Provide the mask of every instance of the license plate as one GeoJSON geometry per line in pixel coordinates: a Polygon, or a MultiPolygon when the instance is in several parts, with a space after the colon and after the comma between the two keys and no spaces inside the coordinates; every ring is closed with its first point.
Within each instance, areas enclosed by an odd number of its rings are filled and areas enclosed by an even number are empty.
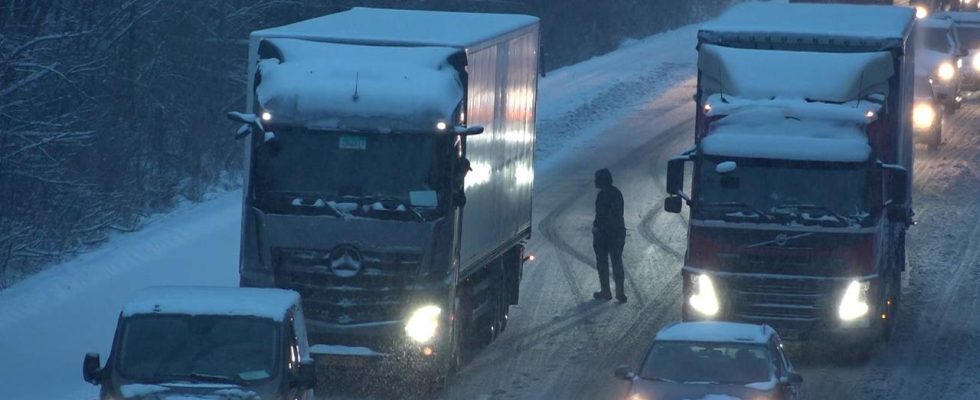
{"type": "Polygon", "coordinates": [[[356,150],[365,150],[367,145],[365,136],[351,135],[342,135],[339,140],[339,149],[356,150]]]}

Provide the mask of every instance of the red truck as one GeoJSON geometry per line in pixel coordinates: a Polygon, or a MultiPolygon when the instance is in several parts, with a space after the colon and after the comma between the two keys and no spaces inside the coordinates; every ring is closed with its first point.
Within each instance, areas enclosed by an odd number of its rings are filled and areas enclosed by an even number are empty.
{"type": "Polygon", "coordinates": [[[770,324],[784,336],[849,343],[854,355],[866,356],[875,340],[889,336],[901,293],[901,275],[905,267],[906,230],[911,224],[911,176],[914,153],[911,120],[914,51],[912,44],[914,9],[888,6],[748,3],[736,6],[698,32],[699,52],[695,148],[668,161],[666,212],[678,213],[685,202],[690,206],[689,232],[683,273],[684,320],[727,320],[770,324]],[[693,163],[690,186],[685,189],[685,167],[693,163]]]}

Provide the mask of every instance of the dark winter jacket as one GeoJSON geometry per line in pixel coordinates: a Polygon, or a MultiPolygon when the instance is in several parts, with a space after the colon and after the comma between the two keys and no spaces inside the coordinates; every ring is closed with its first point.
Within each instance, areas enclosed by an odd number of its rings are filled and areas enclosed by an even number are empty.
{"type": "Polygon", "coordinates": [[[624,200],[622,194],[619,189],[610,184],[601,187],[595,202],[595,219],[593,225],[599,235],[625,234],[624,209],[624,200]]]}

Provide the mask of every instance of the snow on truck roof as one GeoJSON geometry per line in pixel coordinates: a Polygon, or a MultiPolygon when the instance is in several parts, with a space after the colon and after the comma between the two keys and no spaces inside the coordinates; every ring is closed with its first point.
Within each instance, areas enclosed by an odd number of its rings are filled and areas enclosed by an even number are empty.
{"type": "Polygon", "coordinates": [[[395,128],[434,133],[437,122],[448,121],[463,98],[463,88],[457,70],[449,62],[449,58],[460,49],[445,47],[409,47],[367,46],[319,42],[296,39],[269,39],[270,43],[278,49],[283,59],[263,59],[259,64],[261,82],[256,89],[257,100],[262,107],[273,115],[273,121],[319,129],[367,130],[385,132],[395,128]]]}
{"type": "Polygon", "coordinates": [[[220,315],[243,316],[256,316],[281,321],[290,307],[299,304],[300,299],[299,294],[293,291],[278,289],[223,287],[152,287],[141,291],[123,307],[122,313],[124,317],[142,314],[220,315]]]}
{"type": "Polygon", "coordinates": [[[798,4],[744,3],[732,7],[718,18],[704,25],[698,35],[700,41],[719,44],[733,41],[768,46],[778,43],[791,43],[808,44],[816,42],[824,42],[839,46],[852,46],[866,48],[870,50],[883,50],[902,47],[906,36],[914,20],[915,9],[906,7],[836,4],[798,4]]]}
{"type": "Polygon", "coordinates": [[[947,30],[952,29],[954,25],[954,21],[950,19],[931,17],[918,20],[916,24],[918,28],[942,29],[947,30]]]}
{"type": "Polygon", "coordinates": [[[932,15],[929,19],[950,19],[957,23],[980,24],[980,13],[976,12],[958,11],[959,12],[953,11],[949,12],[941,12],[932,15]]]}
{"type": "Polygon", "coordinates": [[[758,158],[803,161],[848,162],[861,162],[867,160],[872,151],[863,127],[869,120],[863,114],[870,111],[876,114],[881,107],[877,104],[865,102],[861,108],[855,107],[856,102],[845,104],[809,103],[802,99],[774,99],[770,101],[750,101],[730,99],[731,104],[719,105],[711,112],[726,116],[712,123],[711,132],[701,141],[701,149],[707,155],[742,158],[758,158]]]}
{"type": "Polygon", "coordinates": [[[690,322],[673,324],[661,330],[655,337],[655,341],[680,341],[703,342],[734,343],[745,343],[766,344],[774,331],[769,326],[740,323],[708,321],[704,322],[690,322]]]}
{"type": "Polygon", "coordinates": [[[532,16],[513,14],[467,13],[413,10],[383,9],[357,7],[346,11],[298,22],[293,24],[252,32],[252,38],[294,38],[321,41],[383,45],[443,46],[461,48],[467,48],[525,27],[537,24],[539,19],[532,16]]]}

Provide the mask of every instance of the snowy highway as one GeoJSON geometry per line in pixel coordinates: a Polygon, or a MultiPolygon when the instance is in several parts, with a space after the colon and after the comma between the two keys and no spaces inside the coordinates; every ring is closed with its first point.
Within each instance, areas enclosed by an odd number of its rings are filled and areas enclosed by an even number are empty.
{"type": "MultiPolygon", "coordinates": [[[[444,399],[624,399],[627,383],[612,376],[617,364],[638,364],[657,330],[681,318],[681,270],[685,245],[686,215],[663,213],[665,161],[693,143],[694,27],[690,27],[629,45],[619,51],[551,74],[542,84],[539,124],[539,162],[535,176],[534,221],[530,251],[537,259],[526,267],[519,306],[513,307],[506,332],[467,363],[445,393],[444,399]],[[592,300],[592,292],[598,289],[590,232],[596,190],[592,185],[593,170],[609,167],[625,198],[628,236],[625,253],[628,304],[592,300]]],[[[792,348],[790,354],[804,378],[807,399],[980,399],[980,289],[980,101],[973,98],[945,122],[943,146],[935,153],[917,147],[915,170],[915,225],[909,232],[909,258],[896,337],[878,347],[866,365],[850,365],[836,360],[832,349],[792,348]]],[[[86,351],[99,351],[106,356],[120,305],[142,286],[165,284],[236,285],[241,193],[226,193],[207,203],[183,208],[130,237],[116,237],[107,247],[47,271],[0,293],[0,383],[0,399],[93,399],[98,391],[81,380],[81,360],[86,351]]],[[[367,392],[355,398],[406,398],[400,394],[367,392]]],[[[328,388],[320,388],[321,398],[336,398],[328,388]]],[[[357,385],[384,386],[369,378],[357,385]]]]}

